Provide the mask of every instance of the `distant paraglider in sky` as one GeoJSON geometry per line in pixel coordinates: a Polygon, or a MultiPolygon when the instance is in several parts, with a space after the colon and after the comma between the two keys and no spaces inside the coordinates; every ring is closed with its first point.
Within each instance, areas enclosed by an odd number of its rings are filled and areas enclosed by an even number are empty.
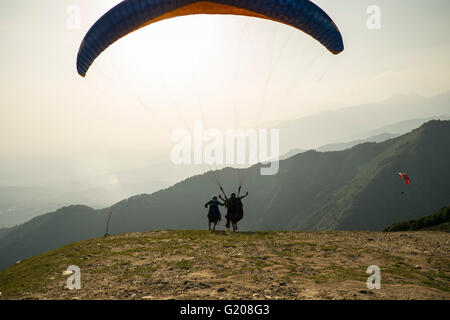
{"type": "Polygon", "coordinates": [[[399,172],[398,175],[403,179],[407,186],[408,185],[410,184],[410,180],[409,176],[405,173],[403,172],[399,172]]]}
{"type": "Polygon", "coordinates": [[[105,14],[91,27],[81,44],[77,58],[77,72],[84,77],[95,59],[109,46],[121,38],[141,28],[156,22],[180,16],[203,14],[237,15],[261,18],[289,25],[306,33],[318,41],[333,54],[338,54],[344,50],[343,40],[339,29],[330,17],[319,7],[309,0],[292,0],[288,1],[276,0],[254,1],[242,0],[211,0],[207,1],[189,0],[124,0],[105,14]]]}

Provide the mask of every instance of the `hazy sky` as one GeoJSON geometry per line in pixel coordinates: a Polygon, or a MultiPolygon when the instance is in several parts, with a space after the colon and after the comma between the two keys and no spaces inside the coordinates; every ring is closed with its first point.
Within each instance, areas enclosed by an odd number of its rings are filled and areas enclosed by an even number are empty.
{"type": "Polygon", "coordinates": [[[284,25],[254,18],[222,16],[192,16],[173,19],[148,26],[114,44],[94,63],[85,79],[78,76],[75,66],[77,52],[81,41],[90,26],[105,12],[120,1],[106,0],[1,0],[0,5],[0,32],[2,41],[0,86],[0,155],[3,168],[14,163],[17,171],[37,171],[31,164],[45,159],[49,171],[57,166],[73,168],[67,173],[82,176],[89,171],[114,169],[124,164],[131,167],[144,165],[152,154],[168,145],[168,135],[174,129],[190,125],[194,119],[204,119],[211,128],[260,126],[266,123],[303,116],[323,110],[379,101],[398,94],[415,94],[431,96],[450,89],[450,0],[320,0],[314,1],[332,17],[344,35],[345,51],[337,57],[331,54],[317,42],[302,32],[284,25]],[[366,25],[368,5],[378,5],[381,10],[381,30],[369,30],[366,25]],[[81,28],[73,30],[67,27],[68,9],[74,6],[81,8],[81,28]]]}

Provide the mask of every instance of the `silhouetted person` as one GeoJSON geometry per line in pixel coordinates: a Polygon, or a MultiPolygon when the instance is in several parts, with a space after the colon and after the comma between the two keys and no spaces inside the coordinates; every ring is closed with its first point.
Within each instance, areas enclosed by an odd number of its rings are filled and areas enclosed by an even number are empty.
{"type": "Polygon", "coordinates": [[[225,200],[225,204],[227,208],[227,214],[225,217],[227,220],[226,227],[228,231],[230,227],[230,221],[233,225],[233,229],[235,232],[238,228],[237,227],[237,222],[239,222],[243,217],[243,208],[242,199],[248,196],[248,192],[246,192],[246,194],[242,196],[238,196],[237,197],[235,193],[232,193],[230,198],[225,200]]]}
{"type": "Polygon", "coordinates": [[[209,202],[205,204],[205,208],[209,208],[208,214],[208,218],[209,224],[208,225],[210,232],[211,230],[211,224],[214,224],[213,229],[215,232],[215,228],[218,222],[221,221],[221,216],[219,208],[219,205],[223,207],[224,203],[219,202],[217,196],[214,196],[209,202]]]}

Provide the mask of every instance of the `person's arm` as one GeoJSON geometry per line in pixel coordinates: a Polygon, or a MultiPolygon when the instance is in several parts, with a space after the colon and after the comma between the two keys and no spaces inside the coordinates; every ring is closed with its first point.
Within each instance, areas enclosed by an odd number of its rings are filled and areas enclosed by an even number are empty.
{"type": "Polygon", "coordinates": [[[223,202],[223,206],[227,207],[228,205],[227,201],[228,203],[228,201],[224,199],[220,196],[219,195],[220,198],[223,202]]]}
{"type": "Polygon", "coordinates": [[[242,199],[248,196],[248,192],[246,192],[246,194],[238,198],[241,199],[242,199]]]}

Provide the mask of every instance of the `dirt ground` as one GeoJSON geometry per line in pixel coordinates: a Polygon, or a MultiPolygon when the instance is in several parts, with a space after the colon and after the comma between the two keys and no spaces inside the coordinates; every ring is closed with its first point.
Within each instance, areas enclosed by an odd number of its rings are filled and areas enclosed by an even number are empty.
{"type": "Polygon", "coordinates": [[[113,236],[75,243],[36,257],[25,260],[19,264],[0,272],[0,299],[220,299],[445,299],[450,299],[450,234],[441,232],[402,232],[394,233],[331,231],[323,232],[262,232],[236,233],[197,231],[158,231],[113,236]],[[65,287],[69,275],[62,275],[69,265],[78,265],[81,271],[81,290],[70,290],[65,287]],[[367,268],[372,265],[380,266],[381,274],[381,289],[367,289],[367,268]],[[39,270],[37,278],[29,278],[24,276],[28,269],[39,270]]]}

